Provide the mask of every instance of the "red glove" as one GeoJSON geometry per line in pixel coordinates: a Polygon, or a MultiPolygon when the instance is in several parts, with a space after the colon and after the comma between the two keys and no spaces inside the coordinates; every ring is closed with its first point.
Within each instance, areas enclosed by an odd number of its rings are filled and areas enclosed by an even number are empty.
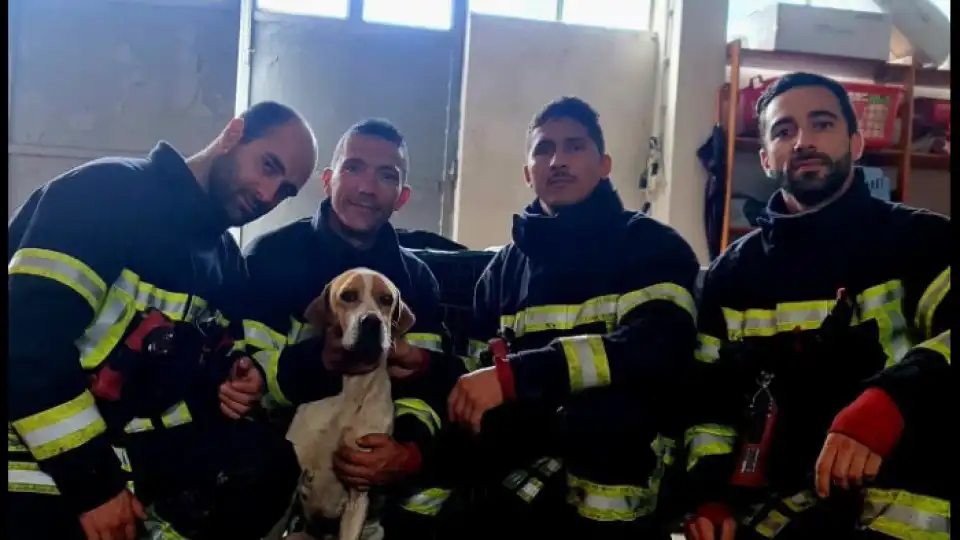
{"type": "Polygon", "coordinates": [[[887,457],[899,440],[904,427],[904,420],[896,404],[888,394],[878,388],[870,388],[857,399],[838,414],[831,425],[830,431],[843,434],[857,441],[882,457],[887,457]]]}
{"type": "Polygon", "coordinates": [[[716,502],[712,502],[701,505],[694,515],[688,518],[684,526],[685,537],[689,540],[733,540],[735,525],[732,515],[725,505],[716,502]]]}

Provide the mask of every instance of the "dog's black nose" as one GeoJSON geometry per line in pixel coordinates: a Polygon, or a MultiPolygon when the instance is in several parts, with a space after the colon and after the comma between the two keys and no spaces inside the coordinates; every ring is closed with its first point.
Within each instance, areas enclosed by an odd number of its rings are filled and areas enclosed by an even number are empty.
{"type": "Polygon", "coordinates": [[[370,334],[379,333],[382,327],[380,318],[372,314],[368,314],[363,316],[362,316],[359,322],[360,326],[360,334],[370,334]]]}

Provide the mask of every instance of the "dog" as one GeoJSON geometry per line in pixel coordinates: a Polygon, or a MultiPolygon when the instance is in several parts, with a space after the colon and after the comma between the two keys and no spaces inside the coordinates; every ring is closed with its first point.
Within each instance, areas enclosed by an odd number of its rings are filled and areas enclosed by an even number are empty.
{"type": "Polygon", "coordinates": [[[370,501],[368,493],[344,487],[333,472],[333,455],[341,444],[357,449],[355,442],[358,438],[373,433],[392,433],[394,411],[387,362],[395,338],[402,336],[414,325],[415,317],[401,298],[397,287],[381,273],[365,268],[356,268],[343,273],[332,280],[306,310],[305,318],[318,332],[324,332],[332,326],[342,333],[344,360],[343,388],[339,395],[300,406],[287,434],[287,438],[294,446],[303,471],[297,495],[308,523],[319,518],[330,520],[340,519],[339,540],[358,540],[365,528],[370,501]]]}

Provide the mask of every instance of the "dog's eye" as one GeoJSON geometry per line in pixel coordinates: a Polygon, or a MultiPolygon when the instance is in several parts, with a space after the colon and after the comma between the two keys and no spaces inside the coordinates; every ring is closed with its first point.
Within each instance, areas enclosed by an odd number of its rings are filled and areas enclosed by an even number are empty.
{"type": "Polygon", "coordinates": [[[359,297],[357,291],[353,290],[346,290],[341,293],[340,298],[342,302],[348,303],[352,303],[357,301],[359,297]]]}
{"type": "Polygon", "coordinates": [[[378,303],[383,306],[388,306],[392,305],[393,301],[393,299],[391,295],[380,295],[378,298],[378,303]]]}

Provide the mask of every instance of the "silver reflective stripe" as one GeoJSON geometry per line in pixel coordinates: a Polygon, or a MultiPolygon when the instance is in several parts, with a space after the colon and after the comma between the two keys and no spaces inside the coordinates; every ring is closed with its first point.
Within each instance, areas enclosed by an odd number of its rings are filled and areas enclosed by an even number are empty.
{"type": "Polygon", "coordinates": [[[416,513],[429,516],[436,515],[440,510],[445,501],[449,498],[452,492],[449,490],[438,488],[430,488],[413,495],[408,498],[403,502],[402,507],[407,510],[416,513]]]}
{"type": "MultiPolygon", "coordinates": [[[[835,304],[836,300],[816,300],[812,301],[778,303],[774,309],[750,309],[743,311],[723,308],[729,339],[734,341],[749,337],[767,337],[783,332],[791,332],[797,329],[808,330],[818,329],[835,304]]],[[[859,313],[851,324],[862,324],[868,321],[874,321],[879,329],[878,337],[887,357],[887,364],[891,365],[900,361],[911,348],[907,322],[903,314],[902,300],[904,292],[901,282],[894,280],[868,289],[856,297],[859,313]]]]}
{"type": "Polygon", "coordinates": [[[551,305],[530,307],[523,310],[514,315],[501,316],[501,329],[511,329],[516,337],[530,333],[555,330],[568,330],[577,326],[599,322],[603,322],[611,329],[616,320],[618,295],[607,295],[588,300],[582,304],[572,305],[551,305]]]}
{"type": "Polygon", "coordinates": [[[35,463],[17,462],[8,462],[8,491],[20,492],[25,491],[37,492],[37,491],[53,493],[57,492],[56,484],[52,477],[39,469],[35,463]],[[38,487],[42,489],[35,489],[38,487]]]}
{"type": "Polygon", "coordinates": [[[622,320],[631,310],[644,303],[658,300],[671,302],[688,312],[696,320],[696,306],[692,294],[682,287],[672,283],[658,283],[645,288],[622,295],[618,300],[617,317],[618,321],[622,320]]]}
{"type": "Polygon", "coordinates": [[[933,331],[932,324],[934,315],[938,307],[950,289],[951,273],[951,268],[949,267],[941,273],[927,288],[916,306],[915,325],[920,332],[922,337],[926,338],[930,337],[933,331]]]}
{"type": "Polygon", "coordinates": [[[761,536],[768,538],[774,538],[790,523],[790,519],[775,509],[769,511],[766,517],[759,523],[753,527],[761,536]]]}
{"type": "Polygon", "coordinates": [[[106,293],[105,285],[90,278],[81,268],[85,269],[95,276],[95,273],[80,261],[59,253],[38,249],[22,249],[15,252],[8,265],[8,274],[41,274],[54,279],[74,289],[86,299],[95,309],[102,301],[106,293]],[[70,265],[67,261],[75,263],[70,265]]]}
{"type": "Polygon", "coordinates": [[[243,323],[244,337],[245,341],[256,347],[263,349],[277,350],[281,349],[284,345],[283,341],[276,336],[262,323],[256,321],[244,320],[243,323]]]}
{"type": "Polygon", "coordinates": [[[558,339],[562,346],[568,366],[568,372],[570,388],[574,392],[585,389],[609,385],[611,381],[609,364],[602,340],[598,335],[563,337],[558,339]]]}
{"type": "Polygon", "coordinates": [[[130,434],[153,430],[154,428],[151,420],[142,418],[134,418],[125,426],[124,431],[130,434]]]}
{"type": "Polygon", "coordinates": [[[165,427],[169,428],[185,424],[191,422],[192,418],[186,404],[182,401],[167,410],[161,417],[161,420],[165,427]]]}
{"type": "Polygon", "coordinates": [[[73,433],[78,432],[102,419],[100,414],[95,405],[92,404],[82,410],[54,424],[25,433],[20,433],[21,438],[28,447],[35,448],[61,439],[73,433]]]}
{"type": "Polygon", "coordinates": [[[950,501],[897,490],[867,489],[861,519],[861,524],[868,529],[876,531],[898,538],[912,539],[916,538],[920,539],[949,538],[950,528],[950,501]]]}
{"type": "Polygon", "coordinates": [[[112,327],[129,316],[132,306],[120,295],[115,294],[111,291],[107,298],[108,302],[102,307],[93,323],[77,341],[77,345],[80,351],[82,364],[87,365],[87,358],[93,355],[99,345],[106,336],[112,327]]]}
{"type": "Polygon", "coordinates": [[[471,339],[468,343],[468,356],[475,359],[479,360],[481,354],[487,350],[488,346],[486,342],[471,339]]]}
{"type": "Polygon", "coordinates": [[[436,352],[442,352],[442,339],[440,335],[429,333],[411,333],[404,336],[409,345],[423,349],[436,352]]]}
{"type": "Polygon", "coordinates": [[[568,491],[567,502],[575,506],[579,514],[589,519],[597,521],[631,521],[652,511],[656,505],[656,492],[652,490],[630,485],[610,486],[598,484],[567,474],[568,491]]]}
{"type": "Polygon", "coordinates": [[[706,363],[711,363],[715,362],[719,359],[720,349],[722,344],[721,340],[706,334],[700,333],[697,337],[697,347],[695,351],[695,358],[700,361],[706,363]]]}
{"type": "Polygon", "coordinates": [[[544,484],[538,478],[531,478],[517,491],[517,495],[526,502],[532,501],[539,493],[542,489],[544,484]]]}

